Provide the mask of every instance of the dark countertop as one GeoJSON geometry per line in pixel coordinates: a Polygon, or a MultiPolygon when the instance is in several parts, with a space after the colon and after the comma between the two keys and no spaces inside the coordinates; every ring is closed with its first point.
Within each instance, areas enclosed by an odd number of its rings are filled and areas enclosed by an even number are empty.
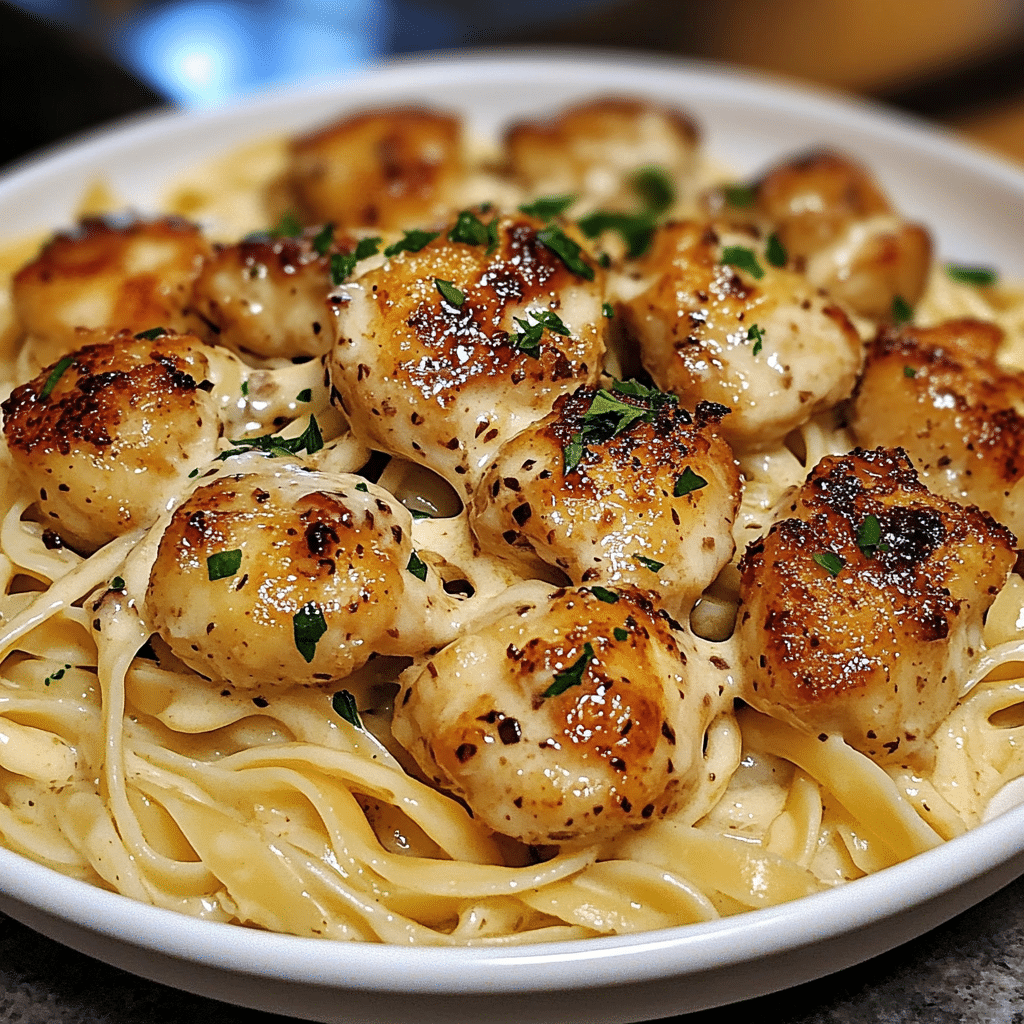
{"type": "MultiPolygon", "coordinates": [[[[740,1017],[766,1024],[848,1024],[852,1022],[955,1024],[1024,1024],[1024,878],[927,935],[865,963],[799,987],[729,1007],[686,1016],[687,1024],[724,1024],[740,1017]]],[[[0,1021],[42,1024],[285,1024],[290,1018],[241,1009],[151,983],[67,949],[0,914],[0,1021]]],[[[159,104],[161,97],[78,38],[51,30],[0,2],[0,63],[6,84],[0,91],[0,164],[109,119],[159,104]]],[[[1009,106],[998,96],[992,100],[993,117],[976,108],[972,113],[981,138],[998,145],[1004,136],[1012,153],[1024,138],[1024,101],[1009,106]]],[[[923,94],[930,103],[935,92],[923,94]]]]}

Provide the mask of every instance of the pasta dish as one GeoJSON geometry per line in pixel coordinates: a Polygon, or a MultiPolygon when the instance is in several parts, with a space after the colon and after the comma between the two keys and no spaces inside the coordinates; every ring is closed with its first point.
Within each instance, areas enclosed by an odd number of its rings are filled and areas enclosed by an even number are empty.
{"type": "Polygon", "coordinates": [[[927,228],[897,211],[869,170],[836,150],[797,154],[739,182],[712,165],[687,114],[650,102],[607,96],[509,127],[495,149],[466,138],[457,117],[416,107],[360,112],[296,139],[261,143],[177,183],[160,217],[126,215],[102,189],[28,261],[9,256],[10,299],[3,313],[3,519],[0,528],[0,844],[58,872],[182,914],[297,935],[410,945],[508,945],[642,931],[708,920],[803,897],[896,864],[978,825],[993,794],[1024,772],[1024,587],[1016,557],[1024,525],[1024,296],[990,268],[939,263],[927,228]]]}

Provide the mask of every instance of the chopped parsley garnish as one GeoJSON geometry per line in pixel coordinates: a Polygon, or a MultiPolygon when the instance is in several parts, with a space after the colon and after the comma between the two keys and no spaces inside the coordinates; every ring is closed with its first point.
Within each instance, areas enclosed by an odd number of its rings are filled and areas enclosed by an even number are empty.
{"type": "Polygon", "coordinates": [[[295,646],[306,662],[310,663],[315,655],[316,645],[328,629],[322,610],[316,602],[309,602],[293,615],[293,630],[295,646]]]}
{"type": "Polygon", "coordinates": [[[113,591],[123,591],[126,586],[125,580],[120,576],[116,576],[111,579],[108,590],[113,591]]]}
{"type": "Polygon", "coordinates": [[[333,241],[334,229],[333,223],[326,223],[312,240],[312,247],[318,255],[323,256],[329,251],[333,241]]]}
{"type": "Polygon", "coordinates": [[[605,252],[602,252],[597,259],[599,265],[603,268],[608,269],[611,265],[611,259],[609,254],[605,252]]]}
{"type": "Polygon", "coordinates": [[[212,581],[230,577],[236,575],[241,565],[242,553],[240,549],[234,549],[229,551],[217,552],[207,557],[208,579],[212,581]]]}
{"type": "Polygon", "coordinates": [[[428,244],[439,236],[440,232],[430,232],[419,229],[414,229],[406,232],[403,238],[384,249],[384,256],[390,258],[403,251],[412,252],[417,252],[421,250],[428,244]]]}
{"type": "Polygon", "coordinates": [[[619,599],[619,595],[613,591],[600,586],[592,586],[590,589],[592,594],[602,602],[612,604],[617,603],[619,599]]]}
{"type": "Polygon", "coordinates": [[[618,232],[626,243],[628,258],[636,258],[644,254],[650,246],[656,226],[656,220],[651,214],[643,213],[636,214],[606,211],[596,211],[578,220],[578,226],[589,238],[594,238],[609,230],[618,232]]]}
{"type": "Polygon", "coordinates": [[[288,238],[300,236],[302,232],[302,225],[294,211],[289,210],[284,213],[272,233],[275,237],[283,237],[288,238]]]}
{"type": "Polygon", "coordinates": [[[903,370],[903,374],[905,378],[915,378],[917,374],[917,370],[914,366],[904,365],[903,370]]]}
{"type": "Polygon", "coordinates": [[[543,692],[542,697],[547,698],[560,695],[572,687],[580,684],[587,666],[596,656],[591,642],[586,642],[581,657],[566,669],[555,674],[553,681],[547,689],[543,692]]]}
{"type": "Polygon", "coordinates": [[[889,545],[881,541],[881,526],[877,517],[873,514],[868,514],[857,529],[856,542],[862,553],[870,560],[879,552],[889,550],[889,545]]]}
{"type": "Polygon", "coordinates": [[[55,388],[60,379],[69,367],[73,364],[74,360],[73,356],[68,355],[61,358],[54,367],[48,376],[38,396],[40,401],[49,397],[55,388]]]}
{"type": "Polygon", "coordinates": [[[357,263],[361,260],[377,254],[379,250],[380,237],[369,237],[360,240],[352,253],[343,254],[339,253],[331,255],[330,268],[331,281],[333,285],[338,286],[352,274],[357,263]]]}
{"type": "Polygon", "coordinates": [[[601,389],[596,392],[582,418],[582,430],[572,434],[569,443],[563,447],[563,473],[567,475],[579,466],[588,444],[606,441],[622,434],[640,422],[653,423],[657,412],[664,406],[676,403],[677,399],[673,396],[645,386],[634,380],[621,382],[614,381],[611,390],[601,389]]]}
{"type": "Polygon", "coordinates": [[[363,728],[354,695],[347,690],[343,689],[332,696],[332,708],[340,717],[355,727],[361,729],[363,728]]]}
{"type": "Polygon", "coordinates": [[[752,354],[756,356],[761,352],[763,347],[764,331],[758,324],[754,324],[748,330],[746,335],[747,341],[753,341],[752,354]]]}
{"type": "Polygon", "coordinates": [[[752,249],[742,246],[724,246],[722,252],[721,262],[734,267],[747,273],[756,279],[761,279],[764,275],[764,271],[757,259],[756,255],[752,249]]]}
{"type": "Polygon", "coordinates": [[[268,434],[253,438],[232,439],[232,444],[239,446],[217,455],[217,460],[222,461],[232,456],[254,450],[266,452],[274,458],[296,454],[304,450],[310,454],[320,451],[324,446],[323,437],[315,417],[311,415],[306,429],[299,436],[285,439],[279,435],[268,434]]]}
{"type": "Polygon", "coordinates": [[[628,631],[621,627],[615,627],[613,630],[614,639],[620,642],[624,642],[628,639],[629,635],[628,631]]]}
{"type": "Polygon", "coordinates": [[[307,403],[311,401],[312,395],[311,389],[307,388],[300,391],[296,397],[297,402],[307,403]]]}
{"type": "Polygon", "coordinates": [[[722,194],[727,205],[736,208],[747,208],[754,204],[756,196],[756,190],[753,186],[737,184],[722,186],[722,194]]]}
{"type": "Polygon", "coordinates": [[[769,236],[767,242],[765,255],[768,263],[774,267],[779,268],[785,267],[788,261],[788,254],[777,234],[773,232],[769,236]]]}
{"type": "Polygon", "coordinates": [[[240,387],[241,393],[246,398],[249,394],[249,383],[247,380],[243,380],[240,387]]]}
{"type": "Polygon", "coordinates": [[[137,340],[154,340],[167,334],[166,329],[161,326],[158,326],[138,333],[133,336],[137,340]]]}
{"type": "Polygon", "coordinates": [[[819,552],[812,556],[815,563],[822,567],[833,577],[837,577],[846,563],[842,557],[832,552],[819,552]]]}
{"type": "Polygon", "coordinates": [[[517,317],[513,319],[520,330],[509,342],[513,347],[535,358],[539,356],[539,343],[545,329],[563,336],[569,336],[571,332],[557,314],[550,310],[541,310],[537,311],[527,311],[527,316],[536,321],[532,324],[525,320],[517,317]]]}
{"type": "Polygon", "coordinates": [[[44,679],[44,685],[49,686],[52,681],[57,681],[63,678],[66,672],[71,668],[71,664],[65,664],[63,668],[57,670],[44,679]]]}
{"type": "Polygon", "coordinates": [[[611,304],[605,301],[602,305],[602,314],[606,319],[610,319],[614,318],[614,310],[611,304]]]}
{"type": "Polygon", "coordinates": [[[947,276],[955,282],[965,284],[984,287],[991,286],[998,282],[998,274],[995,270],[985,267],[947,264],[945,268],[947,276]]]}
{"type": "Polygon", "coordinates": [[[459,213],[455,224],[447,236],[450,241],[470,245],[488,245],[488,253],[493,251],[492,246],[496,248],[497,217],[493,218],[490,224],[485,225],[471,210],[464,210],[459,213]]]}
{"type": "Polygon", "coordinates": [[[913,318],[913,309],[905,299],[900,295],[896,295],[893,299],[891,309],[892,320],[897,327],[902,326],[911,322],[913,318]]]}
{"type": "Polygon", "coordinates": [[[680,497],[707,486],[708,481],[696,473],[687,465],[682,474],[677,477],[673,489],[673,496],[680,497]]]}
{"type": "Polygon", "coordinates": [[[427,519],[431,519],[435,517],[429,512],[421,509],[413,508],[407,509],[414,520],[427,519]]]}
{"type": "Polygon", "coordinates": [[[639,169],[635,174],[632,181],[633,188],[641,200],[646,211],[655,216],[663,213],[671,207],[676,197],[675,188],[667,172],[661,167],[653,165],[639,169]]]}
{"type": "Polygon", "coordinates": [[[541,197],[531,203],[518,206],[520,211],[534,217],[548,221],[564,213],[577,199],[577,195],[564,195],[558,196],[541,197]]]}
{"type": "Polygon", "coordinates": [[[562,229],[554,225],[549,225],[538,232],[537,237],[542,244],[557,255],[571,272],[587,280],[593,280],[595,276],[595,270],[581,258],[581,254],[583,250],[577,243],[567,236],[562,229]]]}
{"type": "Polygon", "coordinates": [[[638,553],[637,552],[634,556],[639,563],[649,570],[656,574],[658,573],[665,563],[649,558],[638,553]]]}
{"type": "Polygon", "coordinates": [[[415,551],[413,551],[406,567],[407,571],[422,581],[426,580],[428,568],[415,551]]]}
{"type": "Polygon", "coordinates": [[[434,278],[435,286],[445,301],[455,308],[460,308],[466,302],[466,295],[450,281],[445,280],[438,278],[434,278]]]}
{"type": "Polygon", "coordinates": [[[364,483],[359,483],[355,485],[355,490],[359,492],[368,493],[368,486],[364,483]]]}

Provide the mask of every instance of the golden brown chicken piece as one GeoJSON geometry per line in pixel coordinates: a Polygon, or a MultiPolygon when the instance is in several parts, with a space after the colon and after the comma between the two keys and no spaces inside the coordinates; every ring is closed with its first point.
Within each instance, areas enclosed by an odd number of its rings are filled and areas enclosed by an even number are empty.
{"type": "Polygon", "coordinates": [[[1003,333],[996,325],[973,320],[955,320],[930,328],[883,329],[873,342],[853,403],[850,424],[860,445],[900,445],[908,452],[925,484],[932,490],[962,503],[977,504],[1019,536],[1024,534],[1024,378],[1001,369],[995,358],[1003,333]]]}
{"type": "Polygon", "coordinates": [[[738,629],[746,660],[742,697],[754,707],[812,733],[837,734],[879,763],[908,763],[954,706],[982,641],[982,619],[1013,566],[1015,537],[978,508],[966,508],[927,491],[902,449],[855,450],[847,456],[826,458],[813,470],[791,506],[791,517],[775,524],[766,537],[750,546],[743,558],[738,629]]]}
{"type": "Polygon", "coordinates": [[[158,326],[185,333],[195,325],[188,315],[194,281],[210,248],[197,226],[178,218],[120,223],[92,217],[83,221],[77,230],[56,235],[35,259],[14,276],[12,291],[16,313],[29,338],[32,353],[39,365],[52,362],[83,344],[74,331],[79,327],[141,332],[158,326]]]}
{"type": "Polygon", "coordinates": [[[521,214],[502,216],[481,209],[467,212],[436,237],[431,233],[415,238],[416,251],[385,251],[387,262],[340,289],[339,340],[328,361],[332,384],[357,437],[370,446],[420,462],[447,479],[460,494],[469,494],[502,443],[550,411],[557,396],[599,376],[603,351],[603,274],[566,230],[521,214]]]}
{"type": "Polygon", "coordinates": [[[718,424],[728,410],[705,402],[691,415],[673,397],[630,382],[603,389],[587,385],[557,400],[553,413],[504,445],[475,493],[470,515],[473,528],[484,547],[523,562],[528,570],[537,560],[561,568],[573,583],[629,584],[658,591],[671,612],[682,617],[733,555],[732,526],[741,495],[739,474],[729,446],[718,434],[718,424]]]}
{"type": "Polygon", "coordinates": [[[523,601],[488,625],[448,646],[405,682],[396,702],[392,732],[436,784],[461,796],[480,820],[499,832],[534,844],[606,838],[629,826],[665,816],[686,802],[702,763],[702,745],[713,704],[700,674],[687,667],[687,657],[679,648],[683,639],[641,591],[596,592],[559,590],[542,599],[523,601]]]}
{"type": "Polygon", "coordinates": [[[678,187],[684,186],[695,165],[698,137],[694,123],[680,111],[645,100],[608,96],[571,107],[548,121],[519,122],[508,129],[504,139],[513,177],[531,197],[585,194],[584,206],[611,209],[632,209],[636,203],[634,177],[640,169],[658,167],[678,187]]]}
{"type": "Polygon", "coordinates": [[[187,482],[189,472],[214,458],[222,431],[221,410],[224,396],[237,395],[240,378],[229,355],[190,335],[167,335],[153,339],[136,337],[125,331],[111,336],[108,342],[86,346],[43,370],[35,379],[15,389],[3,406],[5,435],[15,466],[38,497],[37,505],[46,522],[69,543],[90,550],[127,531],[154,521],[187,482]]]}
{"type": "Polygon", "coordinates": [[[288,181],[300,214],[307,223],[334,222],[339,228],[362,227],[402,230],[430,224],[458,207],[457,190],[465,171],[459,118],[432,110],[409,107],[369,111],[354,115],[293,141],[288,181]]]}
{"type": "Polygon", "coordinates": [[[845,314],[830,299],[808,285],[798,273],[769,263],[764,241],[755,230],[693,221],[666,225],[655,236],[653,247],[637,265],[647,288],[620,306],[626,332],[639,344],[644,365],[662,390],[674,392],[691,408],[701,401],[715,402],[733,410],[722,424],[722,433],[737,449],[754,450],[770,447],[813,414],[836,404],[851,393],[863,358],[861,341],[845,314]]]}
{"type": "Polygon", "coordinates": [[[375,654],[414,655],[451,640],[455,630],[446,612],[455,601],[443,592],[441,579],[418,561],[412,546],[410,513],[385,490],[352,475],[311,472],[279,460],[250,455],[231,460],[223,475],[195,490],[174,512],[161,537],[150,575],[145,608],[148,620],[180,659],[202,674],[244,688],[326,684],[350,674],[375,654]],[[229,472],[238,460],[257,469],[242,473],[229,472]]]}
{"type": "Polygon", "coordinates": [[[772,168],[757,184],[755,210],[773,225],[785,249],[812,284],[822,288],[860,314],[880,321],[890,318],[896,296],[913,306],[923,294],[931,261],[931,239],[926,227],[905,220],[893,207],[869,172],[847,156],[822,150],[772,168]]]}
{"type": "Polygon", "coordinates": [[[196,311],[210,330],[210,339],[243,355],[260,358],[318,356],[329,350],[335,341],[335,312],[327,297],[332,287],[330,266],[332,253],[355,248],[352,239],[337,248],[329,225],[324,231],[308,231],[296,238],[251,238],[232,245],[216,245],[195,282],[193,302],[196,311]]]}

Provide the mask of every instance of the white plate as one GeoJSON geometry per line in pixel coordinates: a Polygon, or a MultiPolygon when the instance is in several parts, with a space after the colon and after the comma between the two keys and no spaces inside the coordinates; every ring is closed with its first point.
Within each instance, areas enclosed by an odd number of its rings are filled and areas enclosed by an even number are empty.
{"type": "MultiPolygon", "coordinates": [[[[1014,807],[998,819],[942,847],[868,878],[793,903],[724,920],[647,934],[510,949],[411,949],[296,938],[190,919],[73,881],[0,849],[0,909],[60,942],[151,979],[237,1004],[323,1021],[390,1022],[527,1020],[534,1024],[608,1024],[654,1018],[763,994],[851,965],[914,937],[979,901],[1024,871],[1024,808],[1014,807]]],[[[870,105],[768,82],[764,78],[674,61],[547,51],[526,55],[466,54],[407,62],[372,76],[257,99],[219,112],[150,116],[27,164],[0,181],[0,230],[8,237],[69,222],[85,184],[102,177],[140,210],[153,210],[168,181],[196,162],[258,137],[308,127],[347,108],[412,100],[463,111],[473,131],[490,133],[506,118],[550,110],[578,96],[629,91],[680,105],[698,117],[710,152],[746,174],[776,157],[828,142],[868,162],[901,209],[933,227],[941,258],[990,264],[1024,280],[1024,174],[919,122],[870,105]]]]}

